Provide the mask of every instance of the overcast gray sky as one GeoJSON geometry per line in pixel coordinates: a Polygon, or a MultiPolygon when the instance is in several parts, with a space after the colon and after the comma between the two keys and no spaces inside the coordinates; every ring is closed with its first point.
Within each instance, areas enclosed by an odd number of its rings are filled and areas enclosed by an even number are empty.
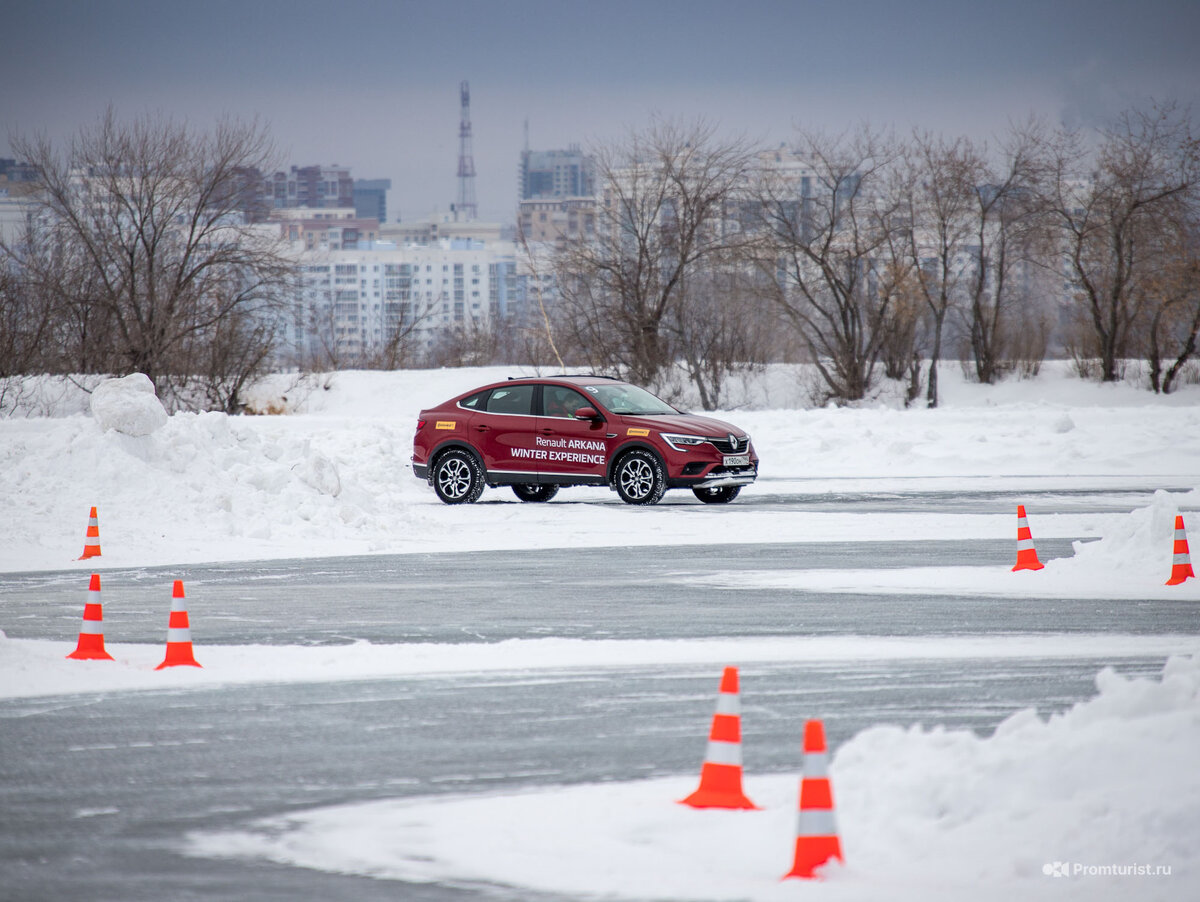
{"type": "Polygon", "coordinates": [[[477,197],[482,218],[513,219],[518,159],[528,119],[531,148],[544,149],[614,138],[658,114],[689,119],[702,115],[728,131],[771,142],[786,141],[797,125],[837,130],[862,122],[987,137],[1031,113],[1069,124],[1093,124],[1150,97],[1200,105],[1200,3],[1195,0],[992,0],[841,0],[696,0],[692,2],[539,0],[420,2],[273,0],[0,0],[0,156],[8,156],[8,136],[15,131],[66,138],[112,103],[122,116],[165,111],[204,127],[224,113],[266,120],[284,164],[336,163],[351,166],[356,178],[392,178],[389,215],[412,219],[449,206],[456,194],[460,81],[470,81],[477,197]]]}

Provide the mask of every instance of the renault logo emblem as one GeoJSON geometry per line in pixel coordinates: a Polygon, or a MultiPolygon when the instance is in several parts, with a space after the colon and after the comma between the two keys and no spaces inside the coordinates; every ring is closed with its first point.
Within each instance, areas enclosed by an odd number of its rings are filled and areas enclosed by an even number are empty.
{"type": "Polygon", "coordinates": [[[730,444],[732,448],[736,450],[738,444],[738,440],[734,434],[730,433],[727,437],[730,444]]]}

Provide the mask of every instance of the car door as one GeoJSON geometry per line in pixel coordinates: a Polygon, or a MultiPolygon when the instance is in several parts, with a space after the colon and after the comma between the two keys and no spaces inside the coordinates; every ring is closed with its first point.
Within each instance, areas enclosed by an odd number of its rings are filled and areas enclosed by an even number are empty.
{"type": "Polygon", "coordinates": [[[539,456],[538,463],[541,482],[584,483],[604,482],[611,440],[607,437],[607,425],[603,419],[589,420],[576,418],[573,413],[583,407],[596,407],[595,403],[573,388],[551,384],[543,386],[538,410],[536,442],[538,449],[546,452],[545,458],[539,456]]]}
{"type": "Polygon", "coordinates": [[[482,455],[489,476],[495,475],[505,482],[521,482],[525,476],[529,483],[536,482],[538,452],[535,445],[536,419],[532,412],[536,385],[532,382],[494,388],[489,395],[484,410],[472,417],[469,427],[473,443],[482,455]]]}

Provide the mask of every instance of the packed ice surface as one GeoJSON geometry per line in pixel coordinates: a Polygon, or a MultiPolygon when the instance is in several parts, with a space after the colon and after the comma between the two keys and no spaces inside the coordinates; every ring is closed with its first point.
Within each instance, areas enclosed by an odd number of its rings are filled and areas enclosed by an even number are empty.
{"type": "MultiPolygon", "coordinates": [[[[695,810],[675,803],[695,787],[696,777],[550,787],[522,792],[375,802],[293,813],[229,832],[191,834],[187,851],[200,856],[261,858],[310,868],[421,881],[486,881],[584,899],[757,900],[946,900],[1191,900],[1200,896],[1200,784],[1195,755],[1200,745],[1200,655],[1169,658],[1159,679],[1131,679],[1105,668],[1096,678],[1097,696],[1048,719],[1029,709],[1011,716],[987,739],[969,731],[881,726],[866,729],[835,750],[830,772],[845,865],[829,864],[820,883],[780,882],[791,866],[801,761],[791,775],[746,775],[744,786],[761,811],[695,810]]],[[[753,681],[743,682],[742,694],[753,693],[753,681]]]]}

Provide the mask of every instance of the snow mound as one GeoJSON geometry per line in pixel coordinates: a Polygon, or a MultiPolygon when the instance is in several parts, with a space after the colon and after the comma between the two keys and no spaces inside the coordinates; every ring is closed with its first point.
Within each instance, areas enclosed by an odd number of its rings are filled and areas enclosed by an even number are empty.
{"type": "Polygon", "coordinates": [[[1057,570],[1081,574],[1111,573],[1115,578],[1126,572],[1144,575],[1148,585],[1161,585],[1168,577],[1172,565],[1175,516],[1181,512],[1179,504],[1193,502],[1197,492],[1181,494],[1157,490],[1149,506],[1136,509],[1126,516],[1112,520],[1100,540],[1073,543],[1074,557],[1052,563],[1057,570]]]}
{"type": "Polygon", "coordinates": [[[1009,717],[989,739],[967,731],[879,726],[862,731],[836,751],[831,771],[846,865],[827,867],[823,883],[780,882],[791,861],[798,775],[748,776],[744,785],[762,811],[697,811],[674,803],[695,785],[695,775],[634,782],[557,786],[538,791],[466,797],[427,797],[324,808],[257,822],[244,831],[190,834],[186,851],[197,856],[261,858],[303,867],[417,881],[484,881],[578,898],[820,900],[1040,900],[1195,899],[1200,893],[1200,781],[1193,757],[1200,742],[1200,655],[1169,658],[1159,680],[1125,678],[1106,668],[1097,677],[1098,696],[1046,719],[1031,709],[1009,717]],[[1056,865],[1072,879],[1054,877],[1056,865]]]}
{"type": "Polygon", "coordinates": [[[1135,885],[1138,898],[1195,898],[1200,882],[1196,850],[1200,835],[1200,786],[1193,755],[1200,740],[1200,655],[1168,658],[1160,680],[1129,679],[1106,667],[1096,677],[1098,696],[1044,720],[1032,709],[1013,714],[986,740],[968,732],[879,726],[862,732],[837,751],[833,769],[839,806],[845,813],[845,844],[863,846],[863,855],[849,859],[848,871],[884,872],[912,887],[930,879],[932,859],[947,861],[940,876],[959,881],[962,892],[972,883],[996,889],[990,897],[1001,898],[1007,889],[1024,898],[1128,899],[1135,885]],[[1172,877],[1096,872],[1100,869],[1135,865],[1170,866],[1172,877]],[[1048,878],[1055,862],[1068,864],[1072,876],[1091,877],[1067,888],[1048,878]]]}
{"type": "Polygon", "coordinates": [[[163,406],[156,396],[153,384],[146,374],[135,373],[122,378],[106,380],[98,385],[92,392],[90,406],[92,415],[105,431],[113,430],[129,436],[139,437],[151,434],[166,424],[169,418],[163,406]]]}

